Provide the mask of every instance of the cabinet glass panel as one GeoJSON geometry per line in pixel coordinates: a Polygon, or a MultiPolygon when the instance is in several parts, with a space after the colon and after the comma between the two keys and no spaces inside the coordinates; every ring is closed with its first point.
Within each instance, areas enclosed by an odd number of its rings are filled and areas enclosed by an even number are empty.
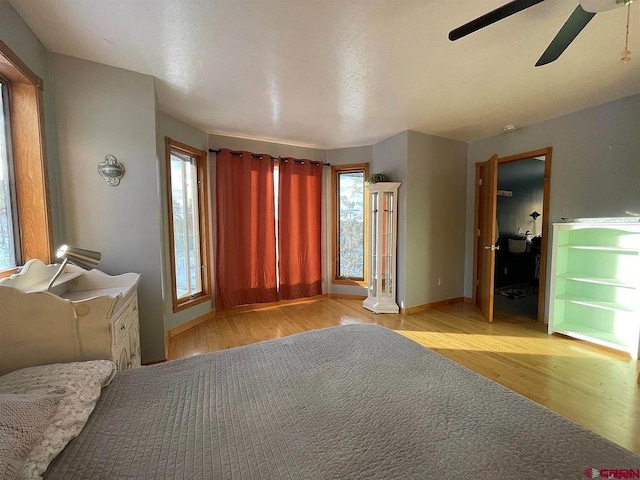
{"type": "Polygon", "coordinates": [[[376,192],[371,194],[370,202],[371,214],[371,244],[372,248],[370,249],[371,253],[370,277],[369,288],[369,296],[373,297],[377,297],[377,285],[378,271],[377,267],[378,265],[376,252],[378,251],[376,247],[378,239],[377,237],[379,217],[378,214],[378,193],[376,192]]]}
{"type": "Polygon", "coordinates": [[[382,209],[383,221],[382,230],[383,234],[382,243],[383,267],[383,280],[382,291],[384,296],[392,296],[393,292],[391,275],[392,267],[391,263],[392,257],[392,239],[393,227],[392,223],[393,217],[393,192],[384,192],[382,200],[382,209]]]}

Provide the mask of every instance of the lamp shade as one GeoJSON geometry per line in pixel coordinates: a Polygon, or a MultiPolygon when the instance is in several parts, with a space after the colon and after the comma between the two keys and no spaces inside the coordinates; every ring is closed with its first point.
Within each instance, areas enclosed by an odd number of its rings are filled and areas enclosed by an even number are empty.
{"type": "Polygon", "coordinates": [[[91,270],[98,265],[101,259],[101,253],[99,252],[83,249],[66,245],[62,245],[56,252],[56,257],[59,259],[65,259],[78,266],[87,270],[91,270]]]}

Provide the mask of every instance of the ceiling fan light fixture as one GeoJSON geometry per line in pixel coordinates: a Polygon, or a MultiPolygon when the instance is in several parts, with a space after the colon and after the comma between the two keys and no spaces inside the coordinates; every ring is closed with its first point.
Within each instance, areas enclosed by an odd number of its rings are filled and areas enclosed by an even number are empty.
{"type": "Polygon", "coordinates": [[[627,49],[626,49],[621,52],[621,62],[625,64],[629,63],[631,60],[631,52],[627,49]]]}
{"type": "MultiPolygon", "coordinates": [[[[630,10],[630,6],[633,0],[628,0],[628,3],[624,3],[627,5],[627,17],[626,28],[625,47],[621,54],[621,63],[626,64],[631,61],[631,53],[628,47],[629,30],[630,10]]],[[[624,1],[626,0],[621,0],[624,1]]]]}
{"type": "Polygon", "coordinates": [[[624,5],[625,6],[633,2],[635,0],[579,0],[581,7],[587,12],[595,13],[608,11],[619,7],[624,5]]]}

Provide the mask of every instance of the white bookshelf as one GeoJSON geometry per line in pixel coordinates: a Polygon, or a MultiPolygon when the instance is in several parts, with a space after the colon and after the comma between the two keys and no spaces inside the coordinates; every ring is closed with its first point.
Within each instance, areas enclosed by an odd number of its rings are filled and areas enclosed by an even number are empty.
{"type": "Polygon", "coordinates": [[[551,275],[551,293],[549,333],[558,333],[629,353],[634,360],[638,358],[640,343],[640,223],[581,222],[577,223],[554,223],[553,256],[551,275]]]}

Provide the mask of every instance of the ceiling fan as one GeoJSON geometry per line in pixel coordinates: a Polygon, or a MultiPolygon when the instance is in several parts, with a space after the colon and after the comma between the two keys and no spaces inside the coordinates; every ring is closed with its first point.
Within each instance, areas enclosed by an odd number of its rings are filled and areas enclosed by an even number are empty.
{"type": "MultiPolygon", "coordinates": [[[[580,3],[556,35],[535,65],[536,67],[550,63],[556,60],[572,42],[595,15],[596,13],[606,11],[624,5],[630,5],[634,0],[579,0],[580,3]]],[[[528,8],[540,3],[545,0],[514,0],[451,31],[448,36],[449,40],[454,41],[528,8]]]]}

